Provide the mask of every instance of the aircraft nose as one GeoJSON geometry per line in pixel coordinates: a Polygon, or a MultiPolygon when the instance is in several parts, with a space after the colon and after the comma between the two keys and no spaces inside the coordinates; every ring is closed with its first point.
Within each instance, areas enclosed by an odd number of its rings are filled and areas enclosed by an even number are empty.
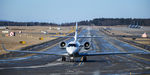
{"type": "Polygon", "coordinates": [[[67,48],[67,52],[70,54],[73,54],[74,53],[76,49],[71,48],[67,48]]]}
{"type": "Polygon", "coordinates": [[[72,50],[68,53],[71,54],[75,53],[74,52],[74,50],[72,50]]]}
{"type": "Polygon", "coordinates": [[[69,54],[73,54],[73,51],[70,51],[69,54]]]}

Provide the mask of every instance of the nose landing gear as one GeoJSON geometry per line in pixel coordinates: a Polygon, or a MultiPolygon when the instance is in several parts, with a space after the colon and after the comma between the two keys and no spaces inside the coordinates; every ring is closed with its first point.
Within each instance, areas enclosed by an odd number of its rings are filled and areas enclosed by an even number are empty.
{"type": "Polygon", "coordinates": [[[74,59],[74,57],[68,57],[62,56],[62,61],[67,61],[72,62],[76,61],[74,59]]]}

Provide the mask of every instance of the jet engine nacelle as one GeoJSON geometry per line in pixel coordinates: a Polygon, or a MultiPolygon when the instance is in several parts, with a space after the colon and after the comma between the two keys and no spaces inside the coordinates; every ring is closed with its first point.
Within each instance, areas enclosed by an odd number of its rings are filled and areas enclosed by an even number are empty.
{"type": "Polygon", "coordinates": [[[84,48],[84,49],[88,50],[89,49],[91,45],[90,42],[85,42],[83,46],[84,48]]]}
{"type": "Polygon", "coordinates": [[[64,42],[60,42],[59,45],[60,48],[66,48],[66,42],[62,41],[64,42]]]}

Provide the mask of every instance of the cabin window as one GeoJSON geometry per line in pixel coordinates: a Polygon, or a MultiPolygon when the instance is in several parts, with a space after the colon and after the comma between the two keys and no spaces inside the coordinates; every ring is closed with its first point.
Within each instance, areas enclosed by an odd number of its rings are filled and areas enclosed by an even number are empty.
{"type": "Polygon", "coordinates": [[[68,47],[77,47],[77,45],[75,44],[69,44],[68,47]]]}

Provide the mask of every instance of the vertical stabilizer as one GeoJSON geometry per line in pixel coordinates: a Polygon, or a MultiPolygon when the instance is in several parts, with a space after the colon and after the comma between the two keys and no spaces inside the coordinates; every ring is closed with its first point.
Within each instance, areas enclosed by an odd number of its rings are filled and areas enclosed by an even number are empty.
{"type": "Polygon", "coordinates": [[[76,27],[74,39],[76,39],[73,41],[77,41],[78,33],[78,23],[76,21],[76,27]]]}

